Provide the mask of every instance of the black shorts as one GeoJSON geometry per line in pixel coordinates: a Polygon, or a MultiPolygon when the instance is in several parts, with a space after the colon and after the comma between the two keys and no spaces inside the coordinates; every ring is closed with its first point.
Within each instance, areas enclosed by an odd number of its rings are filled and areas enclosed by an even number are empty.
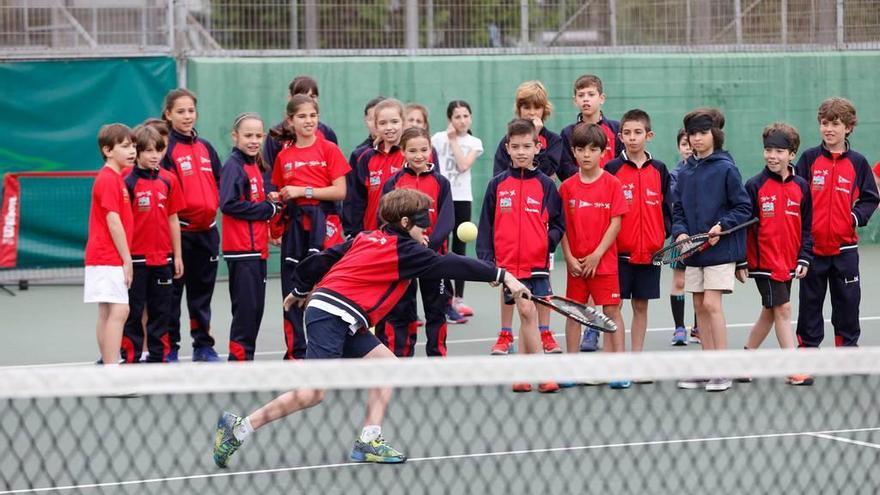
{"type": "Polygon", "coordinates": [[[362,358],[377,346],[382,345],[374,334],[363,328],[352,334],[350,330],[350,325],[337,316],[315,307],[307,306],[304,317],[307,336],[307,344],[306,359],[362,358]]]}
{"type": "Polygon", "coordinates": [[[622,258],[618,260],[618,270],[620,285],[620,293],[621,299],[658,299],[660,296],[660,289],[661,267],[650,264],[646,265],[632,264],[628,261],[622,258]]]}
{"type": "MultiPolygon", "coordinates": [[[[552,294],[552,291],[549,278],[547,277],[529,277],[531,278],[519,279],[519,281],[525,285],[534,296],[548,296],[552,294]]],[[[513,305],[514,301],[510,292],[505,287],[504,294],[504,303],[507,305],[513,305]]]]}
{"type": "Polygon", "coordinates": [[[762,306],[769,309],[786,304],[790,301],[791,287],[792,284],[791,280],[784,282],[777,281],[764,277],[754,278],[762,300],[762,306]]]}

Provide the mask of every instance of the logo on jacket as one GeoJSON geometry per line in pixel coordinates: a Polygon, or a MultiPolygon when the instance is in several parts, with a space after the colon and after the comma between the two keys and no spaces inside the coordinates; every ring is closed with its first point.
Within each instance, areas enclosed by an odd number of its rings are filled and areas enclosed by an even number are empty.
{"type": "Polygon", "coordinates": [[[192,175],[192,157],[188,154],[177,159],[179,168],[184,175],[192,175]]]}
{"type": "Polygon", "coordinates": [[[654,191],[649,188],[646,188],[646,195],[650,197],[653,196],[658,196],[661,194],[659,193],[654,191]]]}
{"type": "Polygon", "coordinates": [[[542,204],[538,201],[529,196],[527,196],[527,204],[530,205],[539,205],[542,204]]]}
{"type": "Polygon", "coordinates": [[[374,188],[380,186],[381,182],[382,174],[382,170],[376,171],[370,171],[369,186],[374,188]]]}
{"type": "Polygon", "coordinates": [[[787,207],[798,206],[800,206],[800,203],[787,198],[787,207]]]}
{"type": "Polygon", "coordinates": [[[841,184],[850,184],[851,182],[851,181],[842,176],[838,176],[838,183],[841,184]]]}
{"type": "Polygon", "coordinates": [[[512,199],[509,197],[502,197],[504,198],[499,198],[499,208],[503,210],[508,210],[512,209],[512,199]]]}
{"type": "Polygon", "coordinates": [[[634,197],[634,183],[629,183],[627,184],[623,184],[622,187],[624,199],[629,202],[632,202],[634,197]]]}
{"type": "Polygon", "coordinates": [[[829,170],[815,170],[812,180],[812,188],[815,190],[820,190],[824,189],[826,182],[826,177],[829,173],[829,170]]]}
{"type": "Polygon", "coordinates": [[[144,193],[137,193],[137,206],[140,211],[146,211],[150,209],[151,202],[149,192],[144,193]]]}
{"type": "Polygon", "coordinates": [[[257,201],[261,200],[260,195],[258,184],[256,178],[250,178],[250,189],[251,201],[257,201]]]}

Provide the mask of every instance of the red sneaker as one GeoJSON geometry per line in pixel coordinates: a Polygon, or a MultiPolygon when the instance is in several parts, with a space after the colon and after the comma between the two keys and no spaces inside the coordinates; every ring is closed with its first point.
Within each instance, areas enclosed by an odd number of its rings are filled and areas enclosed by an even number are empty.
{"type": "Polygon", "coordinates": [[[499,332],[498,338],[496,342],[493,346],[491,351],[491,355],[506,355],[510,353],[512,345],[514,340],[511,332],[501,331],[503,332],[499,332]]]}
{"type": "Polygon", "coordinates": [[[813,377],[807,374],[795,374],[787,377],[786,382],[787,384],[797,386],[809,386],[813,385],[814,381],[813,377]]]}
{"type": "Polygon", "coordinates": [[[538,391],[541,393],[553,393],[557,392],[560,388],[558,384],[554,382],[548,382],[544,383],[540,383],[538,386],[538,391]]]}
{"type": "Polygon", "coordinates": [[[551,331],[547,331],[541,332],[541,338],[543,350],[544,354],[552,354],[563,353],[561,348],[556,341],[551,331]]]}
{"type": "Polygon", "coordinates": [[[520,393],[527,392],[531,392],[532,388],[531,384],[527,383],[516,383],[518,384],[513,384],[512,388],[513,392],[520,393]]]}
{"type": "Polygon", "coordinates": [[[460,314],[465,317],[470,317],[474,315],[474,312],[472,308],[465,304],[461,298],[453,298],[453,305],[456,310],[460,314]]]}

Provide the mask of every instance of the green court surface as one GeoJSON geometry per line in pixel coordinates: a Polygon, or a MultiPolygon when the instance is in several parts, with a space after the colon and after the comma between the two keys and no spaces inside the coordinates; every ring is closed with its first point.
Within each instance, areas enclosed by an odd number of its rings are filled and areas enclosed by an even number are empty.
{"type": "MultiPolygon", "coordinates": [[[[383,430],[390,443],[409,454],[410,461],[403,466],[372,466],[349,463],[346,457],[362,421],[364,392],[330,392],[325,404],[272,425],[257,433],[234,458],[230,470],[217,470],[210,457],[213,428],[220,410],[248,411],[270,398],[272,394],[227,394],[91,399],[9,401],[0,426],[18,432],[10,448],[24,457],[27,474],[15,473],[9,449],[0,458],[0,494],[58,485],[54,493],[290,493],[304,492],[337,493],[376,491],[384,493],[724,493],[876,493],[880,476],[875,468],[880,456],[880,375],[819,378],[813,387],[790,388],[781,378],[736,385],[724,394],[678,390],[672,381],[635,385],[631,390],[610,390],[607,386],[570,388],[553,395],[511,393],[508,387],[398,389],[383,430]],[[92,431],[113,424],[112,440],[101,445],[92,431]]],[[[34,287],[13,297],[0,294],[4,344],[0,366],[15,366],[89,363],[97,357],[93,328],[95,307],[81,304],[81,287],[34,287]]],[[[450,355],[487,354],[498,328],[498,288],[468,283],[466,299],[478,313],[468,324],[449,327],[448,346],[450,355]]],[[[880,344],[880,309],[872,305],[880,299],[880,246],[863,246],[862,252],[862,345],[880,344]]],[[[730,348],[740,348],[759,309],[759,295],[751,281],[725,298],[730,348]]],[[[281,359],[282,351],[279,282],[275,278],[269,282],[269,301],[258,345],[258,359],[281,359]]],[[[672,323],[666,288],[663,298],[651,304],[646,349],[688,353],[699,346],[669,347],[672,323]]],[[[214,326],[220,352],[225,348],[230,317],[227,285],[219,282],[214,300],[214,326]]],[[[563,289],[565,273],[558,267],[553,274],[554,287],[563,289]]],[[[561,334],[563,321],[554,314],[551,328],[561,334]]],[[[663,287],[669,287],[670,270],[664,268],[663,287]]],[[[831,346],[834,338],[828,323],[825,341],[831,346]]],[[[777,347],[772,334],[764,346],[777,347]]],[[[188,337],[184,337],[182,355],[187,355],[188,337]]]]}

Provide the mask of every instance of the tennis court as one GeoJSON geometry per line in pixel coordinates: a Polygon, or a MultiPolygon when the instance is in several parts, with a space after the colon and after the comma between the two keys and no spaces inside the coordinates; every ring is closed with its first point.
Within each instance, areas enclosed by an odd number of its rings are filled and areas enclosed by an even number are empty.
{"type": "MultiPolygon", "coordinates": [[[[142,396],[128,399],[106,398],[29,399],[12,401],[1,423],[11,442],[0,463],[1,478],[9,482],[0,493],[27,493],[53,485],[57,493],[200,493],[222,487],[245,493],[284,493],[318,489],[325,493],[349,493],[353,486],[376,486],[389,493],[504,493],[546,490],[552,493],[583,491],[674,493],[714,490],[721,493],[762,492],[787,487],[797,493],[872,493],[880,480],[875,468],[880,452],[880,404],[876,392],[880,375],[857,375],[819,378],[813,388],[785,386],[782,376],[738,385],[724,394],[677,390],[673,379],[635,386],[629,390],[578,386],[552,395],[514,394],[501,385],[402,388],[396,392],[385,425],[386,437],[411,458],[402,466],[359,465],[347,462],[347,455],[363,417],[363,392],[347,390],[330,392],[325,404],[262,429],[235,455],[230,470],[217,470],[210,457],[214,424],[221,409],[245,412],[273,397],[269,392],[142,396]],[[101,446],[93,432],[110,429],[110,439],[101,446]],[[28,469],[16,473],[17,459],[28,469]]],[[[63,363],[89,363],[95,356],[92,307],[80,304],[81,287],[37,287],[0,299],[7,324],[19,330],[1,357],[4,368],[63,363]]],[[[449,329],[450,356],[486,355],[498,326],[496,288],[470,283],[466,297],[478,313],[470,323],[449,329]]],[[[863,246],[862,344],[879,343],[880,313],[871,304],[880,294],[872,268],[880,265],[880,247],[863,246]]],[[[726,299],[731,350],[741,346],[758,311],[756,289],[748,284],[726,299]]],[[[646,350],[680,353],[685,360],[699,347],[669,348],[671,319],[665,299],[651,306],[646,350]]],[[[258,360],[281,360],[280,298],[271,298],[258,344],[258,360]]],[[[220,349],[226,344],[229,313],[225,283],[220,283],[213,303],[215,332],[220,349]]],[[[554,270],[555,286],[564,287],[562,270],[554,270]]],[[[278,280],[270,280],[269,294],[278,294],[278,280]]],[[[552,328],[559,333],[563,323],[554,315],[552,328]]],[[[771,335],[765,347],[777,347],[771,335]]],[[[828,324],[826,342],[833,342],[828,324]]]]}

